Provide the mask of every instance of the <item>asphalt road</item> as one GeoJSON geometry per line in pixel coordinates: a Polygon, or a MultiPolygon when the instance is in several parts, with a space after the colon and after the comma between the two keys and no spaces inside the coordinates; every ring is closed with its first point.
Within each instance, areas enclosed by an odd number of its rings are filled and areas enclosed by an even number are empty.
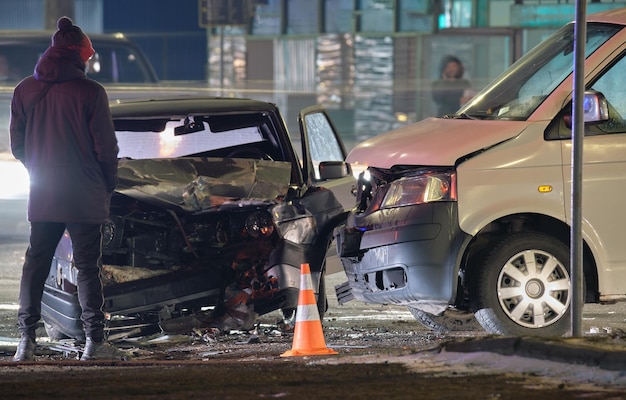
{"type": "MultiPolygon", "coordinates": [[[[15,317],[21,264],[26,245],[23,240],[4,238],[0,240],[0,384],[0,398],[124,398],[136,396],[165,399],[192,398],[285,398],[348,399],[372,398],[407,399],[546,399],[577,398],[626,399],[626,377],[622,370],[608,370],[574,362],[555,362],[537,357],[521,357],[509,349],[531,345],[531,351],[553,348],[552,343],[525,341],[521,343],[504,338],[493,338],[479,330],[439,334],[422,327],[404,307],[365,304],[354,300],[339,306],[333,288],[345,280],[343,272],[331,274],[327,285],[330,306],[323,322],[324,342],[338,354],[324,356],[282,357],[293,345],[293,328],[283,326],[278,312],[262,316],[255,330],[247,332],[196,331],[189,335],[147,337],[115,344],[129,357],[126,361],[83,363],[75,360],[76,354],[71,344],[50,343],[41,337],[37,361],[31,364],[12,364],[11,357],[16,341],[15,317]]],[[[611,350],[626,350],[626,338],[619,334],[624,327],[625,304],[586,305],[583,314],[583,327],[586,341],[596,339],[611,350]]]]}
{"type": "MultiPolygon", "coordinates": [[[[416,323],[410,313],[403,307],[367,305],[357,301],[351,301],[341,306],[337,305],[334,286],[343,283],[346,279],[343,273],[336,257],[329,258],[327,267],[331,273],[328,277],[327,289],[330,306],[328,318],[347,323],[359,321],[386,321],[391,318],[396,321],[407,321],[421,329],[420,325],[416,323]]],[[[27,239],[22,236],[0,236],[0,312],[12,311],[16,308],[19,291],[19,282],[24,253],[27,246],[27,239]]],[[[584,306],[582,326],[584,335],[603,334],[626,330],[626,301],[613,304],[588,304],[584,306]]],[[[0,323],[0,336],[4,336],[8,333],[5,323],[0,323]]]]}
{"type": "Polygon", "coordinates": [[[17,304],[19,289],[19,281],[21,274],[21,269],[25,251],[28,245],[27,239],[22,236],[9,236],[5,235],[0,237],[0,307],[12,304],[13,305],[17,304]]]}

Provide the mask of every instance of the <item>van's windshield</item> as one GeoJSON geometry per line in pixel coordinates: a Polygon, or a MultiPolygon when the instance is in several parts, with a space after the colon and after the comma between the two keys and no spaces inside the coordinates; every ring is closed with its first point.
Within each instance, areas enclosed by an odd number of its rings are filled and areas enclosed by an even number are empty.
{"type": "MultiPolygon", "coordinates": [[[[573,71],[575,38],[573,22],[565,26],[553,34],[546,40],[522,57],[498,78],[489,85],[458,111],[457,116],[462,114],[475,118],[487,119],[526,120],[551,92],[573,71]]],[[[604,24],[588,24],[585,57],[591,54],[618,31],[621,27],[604,24]]]]}

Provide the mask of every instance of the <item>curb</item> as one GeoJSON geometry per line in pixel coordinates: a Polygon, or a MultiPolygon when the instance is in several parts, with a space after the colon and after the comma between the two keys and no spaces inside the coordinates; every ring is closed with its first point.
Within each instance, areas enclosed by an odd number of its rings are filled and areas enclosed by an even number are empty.
{"type": "Polygon", "coordinates": [[[558,362],[590,366],[613,371],[626,371],[626,347],[613,345],[614,348],[602,348],[589,342],[581,343],[579,339],[546,339],[531,337],[489,337],[459,342],[447,343],[442,345],[441,350],[464,353],[475,352],[490,352],[508,356],[515,355],[522,357],[558,362]]]}

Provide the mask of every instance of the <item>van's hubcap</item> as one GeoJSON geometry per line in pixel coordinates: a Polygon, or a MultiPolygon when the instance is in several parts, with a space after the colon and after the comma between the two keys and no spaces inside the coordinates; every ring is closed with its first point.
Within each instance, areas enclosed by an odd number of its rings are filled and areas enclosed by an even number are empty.
{"type": "Polygon", "coordinates": [[[498,297],[499,303],[506,315],[517,324],[530,328],[540,328],[554,323],[560,319],[568,309],[570,301],[570,278],[567,269],[551,254],[541,250],[532,249],[520,252],[511,257],[502,268],[498,277],[498,297]]]}
{"type": "Polygon", "coordinates": [[[544,291],[544,287],[541,281],[536,279],[531,279],[526,285],[526,292],[529,297],[535,299],[539,298],[543,295],[544,291]]]}

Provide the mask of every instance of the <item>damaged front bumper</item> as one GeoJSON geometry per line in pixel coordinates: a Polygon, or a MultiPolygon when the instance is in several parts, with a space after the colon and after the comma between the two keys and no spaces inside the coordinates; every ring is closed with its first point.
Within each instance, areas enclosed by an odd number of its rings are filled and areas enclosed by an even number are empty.
{"type": "MultiPolygon", "coordinates": [[[[227,289],[223,288],[218,285],[222,280],[214,271],[209,270],[199,273],[171,274],[104,287],[105,308],[108,318],[105,330],[109,338],[145,335],[163,331],[170,333],[181,333],[190,331],[192,327],[184,324],[172,324],[172,321],[199,313],[205,316],[206,327],[214,326],[226,329],[219,321],[231,310],[218,310],[217,304],[228,301],[227,289]]],[[[258,296],[250,302],[244,301],[246,316],[237,315],[238,319],[229,329],[250,329],[254,316],[283,308],[289,308],[296,304],[299,291],[300,269],[290,265],[273,266],[267,273],[272,277],[270,290],[277,289],[269,296],[258,296]]],[[[80,339],[85,339],[81,318],[81,308],[78,301],[77,292],[62,290],[51,285],[45,285],[42,301],[42,316],[47,325],[55,327],[48,335],[53,336],[55,331],[62,334],[57,340],[65,336],[80,339]]],[[[241,309],[236,303],[231,309],[241,309]]],[[[234,288],[235,295],[239,292],[234,288]]]]}
{"type": "MultiPolygon", "coordinates": [[[[338,253],[347,276],[352,296],[362,301],[381,304],[412,305],[436,313],[442,310],[455,299],[460,249],[464,241],[468,236],[459,229],[457,221],[457,204],[453,202],[436,202],[390,209],[378,210],[369,214],[361,213],[352,213],[346,224],[335,229],[335,239],[338,253]]],[[[344,288],[339,287],[342,297],[349,298],[344,288]]]]}

